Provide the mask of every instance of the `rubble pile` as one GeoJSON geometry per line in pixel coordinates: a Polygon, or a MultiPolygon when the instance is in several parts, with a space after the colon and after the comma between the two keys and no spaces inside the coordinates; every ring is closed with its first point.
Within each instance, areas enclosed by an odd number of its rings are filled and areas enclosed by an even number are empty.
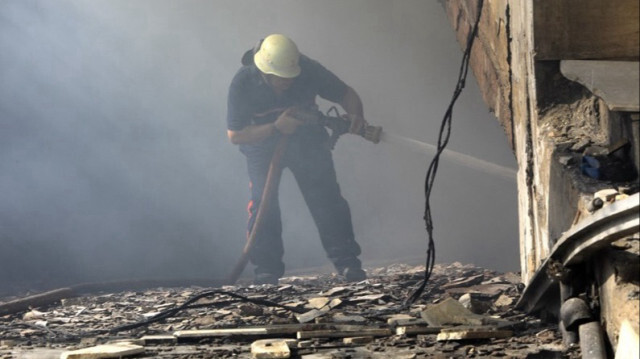
{"type": "Polygon", "coordinates": [[[101,293],[64,299],[51,305],[0,317],[0,358],[105,358],[109,357],[166,358],[491,358],[580,358],[579,348],[563,348],[560,333],[555,326],[512,309],[523,287],[516,273],[499,273],[454,262],[449,265],[436,265],[422,298],[409,307],[401,305],[424,276],[424,266],[395,265],[368,269],[369,279],[358,283],[348,283],[331,274],[285,277],[277,285],[219,287],[181,310],[167,311],[178,308],[196,295],[210,290],[205,288],[162,288],[114,293],[101,293]]]}

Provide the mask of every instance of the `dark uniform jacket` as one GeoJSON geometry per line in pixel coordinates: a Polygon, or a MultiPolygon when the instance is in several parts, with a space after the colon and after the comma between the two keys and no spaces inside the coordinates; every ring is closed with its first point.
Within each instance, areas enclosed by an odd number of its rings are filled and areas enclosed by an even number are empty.
{"type": "MultiPolygon", "coordinates": [[[[293,106],[315,106],[316,95],[335,103],[341,102],[347,89],[347,85],[335,75],[316,61],[301,54],[299,62],[301,73],[287,90],[279,97],[264,80],[256,66],[252,64],[244,66],[235,74],[229,89],[227,120],[228,130],[238,131],[250,125],[258,125],[274,122],[281,113],[286,109],[293,106]]],[[[305,125],[299,127],[291,138],[292,142],[305,142],[310,145],[326,140],[326,130],[318,125],[305,125]]],[[[271,136],[257,144],[243,144],[239,147],[246,156],[259,156],[264,155],[268,158],[274,147],[277,140],[276,136],[271,136]]]]}

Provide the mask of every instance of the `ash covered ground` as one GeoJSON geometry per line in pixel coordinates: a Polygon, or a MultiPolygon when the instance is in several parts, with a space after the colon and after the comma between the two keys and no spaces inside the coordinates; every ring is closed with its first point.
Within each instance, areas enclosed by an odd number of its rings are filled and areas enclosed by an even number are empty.
{"type": "Polygon", "coordinates": [[[513,309],[523,286],[517,273],[501,273],[458,263],[436,266],[423,296],[409,307],[402,307],[403,302],[424,277],[424,266],[396,265],[367,269],[369,280],[357,283],[348,283],[332,274],[291,276],[281,279],[280,284],[255,286],[246,284],[216,288],[189,287],[100,292],[67,298],[48,305],[0,317],[0,358],[96,358],[95,353],[121,348],[116,356],[143,358],[250,358],[254,357],[337,358],[580,358],[579,348],[563,348],[561,334],[556,326],[513,309]],[[283,342],[288,353],[272,352],[267,357],[261,350],[273,350],[283,342]]]}

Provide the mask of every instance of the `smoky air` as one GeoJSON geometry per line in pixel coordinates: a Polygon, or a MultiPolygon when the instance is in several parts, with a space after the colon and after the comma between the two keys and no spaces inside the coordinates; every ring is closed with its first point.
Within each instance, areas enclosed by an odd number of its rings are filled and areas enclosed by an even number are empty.
{"type": "MultiPolygon", "coordinates": [[[[267,34],[278,32],[292,37],[303,53],[319,61],[358,91],[363,100],[366,119],[398,140],[374,144],[354,135],[342,135],[333,153],[342,192],[350,204],[357,241],[362,245],[364,267],[397,262],[422,263],[427,246],[423,218],[425,173],[433,153],[405,143],[436,144],[440,123],[453,92],[462,53],[441,4],[434,1],[411,0],[293,1],[220,1],[116,0],[86,1],[4,0],[0,4],[0,294],[50,288],[82,282],[139,278],[219,278],[228,274],[245,245],[249,192],[245,158],[227,139],[225,115],[228,85],[239,67],[242,54],[267,34]]],[[[448,150],[478,159],[473,167],[447,156],[441,161],[431,200],[438,263],[458,261],[500,270],[519,270],[516,181],[481,169],[494,165],[513,171],[516,163],[502,129],[482,101],[474,78],[469,77],[466,88],[453,111],[453,131],[448,150]]],[[[300,270],[331,270],[309,212],[290,173],[285,170],[280,187],[287,274],[300,270]]]]}

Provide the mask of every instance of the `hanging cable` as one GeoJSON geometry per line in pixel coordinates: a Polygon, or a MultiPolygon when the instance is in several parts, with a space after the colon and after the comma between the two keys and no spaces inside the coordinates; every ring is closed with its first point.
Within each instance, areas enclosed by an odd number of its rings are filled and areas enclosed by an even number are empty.
{"type": "Polygon", "coordinates": [[[432,273],[435,262],[435,247],[433,237],[433,223],[430,202],[430,197],[432,190],[439,163],[439,158],[449,141],[451,133],[452,112],[454,105],[463,89],[465,84],[473,43],[478,31],[478,26],[483,7],[483,0],[479,0],[477,16],[474,26],[468,37],[466,46],[459,71],[458,81],[451,101],[446,111],[440,127],[436,154],[429,165],[425,180],[425,210],[424,217],[428,239],[428,246],[426,254],[426,266],[423,280],[420,284],[409,296],[404,302],[404,306],[407,307],[414,303],[423,293],[432,273]]]}

